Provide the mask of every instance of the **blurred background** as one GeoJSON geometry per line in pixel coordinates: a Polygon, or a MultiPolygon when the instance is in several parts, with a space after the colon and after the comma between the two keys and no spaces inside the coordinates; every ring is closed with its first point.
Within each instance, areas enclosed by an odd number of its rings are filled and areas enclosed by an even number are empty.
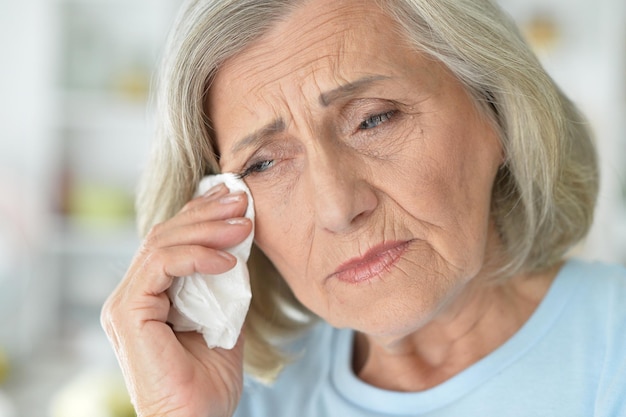
{"type": "MultiPolygon", "coordinates": [[[[151,78],[179,0],[0,0],[0,256],[0,417],[116,417],[133,415],[113,354],[98,323],[101,304],[122,277],[139,242],[134,226],[133,193],[148,151],[153,125],[149,100],[151,78]]],[[[602,164],[603,176],[596,223],[587,241],[576,250],[581,257],[626,263],[626,4],[623,0],[499,0],[503,7],[512,14],[551,74],[589,117],[596,133],[602,164]]]]}

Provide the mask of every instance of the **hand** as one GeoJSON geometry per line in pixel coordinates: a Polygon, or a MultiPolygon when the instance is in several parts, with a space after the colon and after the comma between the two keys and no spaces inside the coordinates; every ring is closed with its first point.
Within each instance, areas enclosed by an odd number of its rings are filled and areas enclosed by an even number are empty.
{"type": "Polygon", "coordinates": [[[252,224],[248,219],[241,221],[247,205],[246,193],[231,193],[222,185],[211,189],[205,195],[192,200],[174,217],[154,227],[147,236],[122,281],[106,302],[102,311],[101,321],[117,355],[130,395],[139,417],[185,417],[232,416],[241,396],[243,375],[243,341],[241,336],[233,350],[208,349],[201,335],[194,332],[176,333],[166,322],[171,304],[165,292],[170,287],[173,277],[190,275],[194,273],[219,274],[231,269],[236,264],[236,258],[222,250],[240,243],[251,232],[252,224]]]}

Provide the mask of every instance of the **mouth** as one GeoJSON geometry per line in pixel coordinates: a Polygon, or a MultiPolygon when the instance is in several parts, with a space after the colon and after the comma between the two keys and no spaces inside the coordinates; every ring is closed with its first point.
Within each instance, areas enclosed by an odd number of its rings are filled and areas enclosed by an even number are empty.
{"type": "Polygon", "coordinates": [[[410,245],[411,241],[394,241],[375,246],[362,256],[353,258],[341,264],[328,278],[335,278],[341,281],[354,284],[368,281],[390,270],[393,266],[402,256],[410,245]]]}

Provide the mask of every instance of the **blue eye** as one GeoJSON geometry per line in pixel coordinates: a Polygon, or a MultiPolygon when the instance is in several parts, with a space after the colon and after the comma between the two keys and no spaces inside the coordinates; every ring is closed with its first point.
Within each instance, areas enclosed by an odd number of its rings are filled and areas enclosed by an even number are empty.
{"type": "Polygon", "coordinates": [[[387,112],[371,116],[361,122],[359,126],[359,130],[366,130],[375,128],[391,119],[396,112],[393,110],[387,112]]]}
{"type": "Polygon", "coordinates": [[[238,176],[242,179],[250,175],[258,173],[263,172],[270,168],[275,164],[275,160],[264,160],[262,161],[256,162],[245,168],[243,172],[239,173],[238,176]]]}

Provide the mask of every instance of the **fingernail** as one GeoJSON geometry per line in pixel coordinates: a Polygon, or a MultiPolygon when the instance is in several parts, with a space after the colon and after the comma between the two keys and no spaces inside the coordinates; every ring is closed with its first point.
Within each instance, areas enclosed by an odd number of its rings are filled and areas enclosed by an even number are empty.
{"type": "Polygon", "coordinates": [[[230,225],[244,225],[248,224],[249,220],[246,218],[232,218],[226,220],[226,223],[230,225]]]}
{"type": "Polygon", "coordinates": [[[219,203],[222,204],[230,204],[242,201],[243,199],[244,192],[240,191],[238,192],[232,193],[225,196],[219,199],[219,203]]]}
{"type": "Polygon", "coordinates": [[[215,253],[221,257],[229,261],[229,262],[236,261],[236,258],[231,254],[227,252],[219,250],[216,250],[215,253]]]}
{"type": "Polygon", "coordinates": [[[212,196],[216,194],[225,188],[225,184],[223,183],[221,183],[214,186],[208,190],[204,193],[204,197],[207,198],[212,196]]]}

